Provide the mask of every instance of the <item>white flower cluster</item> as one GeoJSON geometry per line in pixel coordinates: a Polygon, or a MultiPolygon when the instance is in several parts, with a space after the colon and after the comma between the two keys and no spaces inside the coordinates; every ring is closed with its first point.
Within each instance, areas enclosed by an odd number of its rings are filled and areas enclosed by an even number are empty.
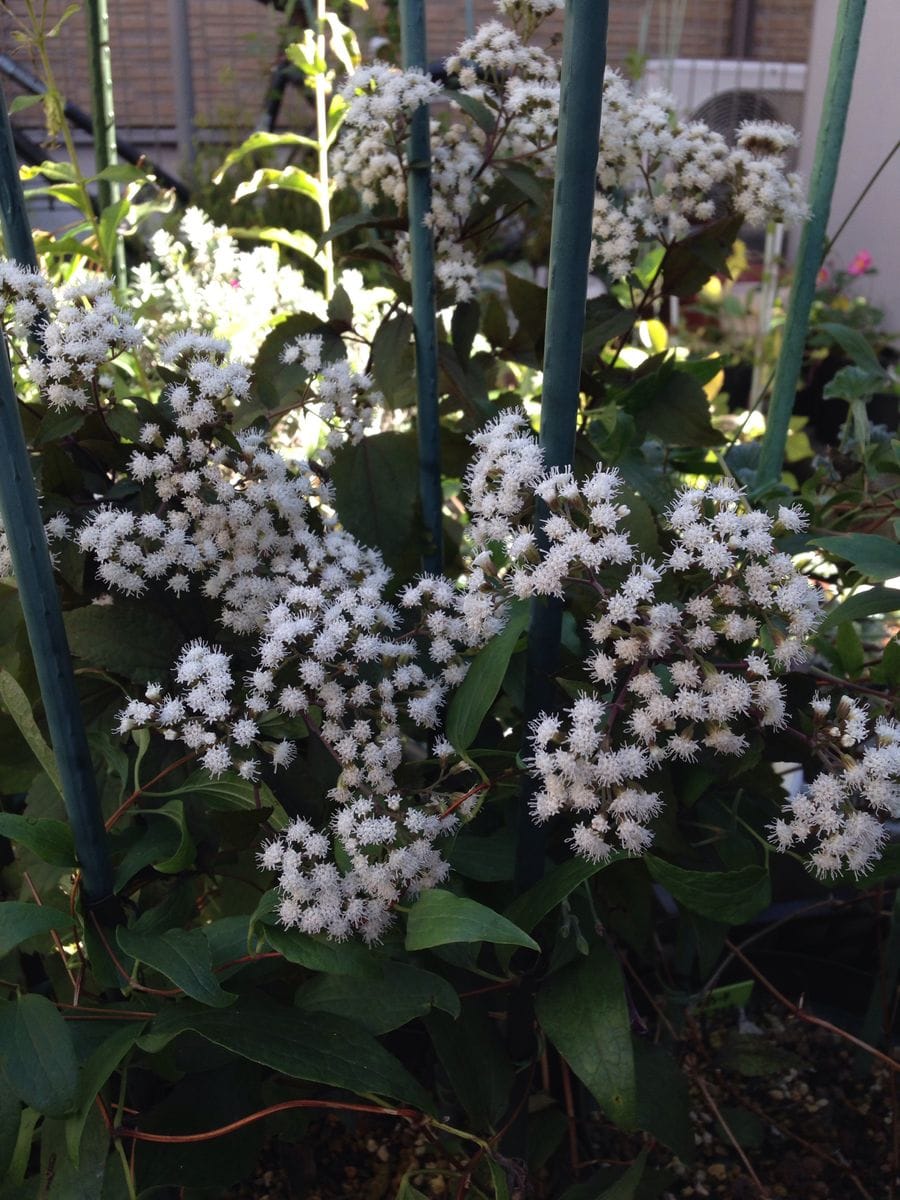
{"type": "Polygon", "coordinates": [[[31,313],[32,305],[39,303],[42,315],[36,329],[41,345],[41,353],[25,359],[25,372],[49,406],[55,409],[75,408],[86,409],[111,388],[114,380],[106,368],[112,359],[124,350],[137,348],[142,343],[142,336],[132,323],[131,316],[114,302],[112,283],[104,277],[83,275],[53,293],[52,298],[35,285],[31,296],[16,305],[21,318],[31,313]]]}
{"type": "Polygon", "coordinates": [[[296,406],[297,410],[313,414],[328,427],[325,445],[317,451],[317,463],[327,467],[333,460],[334,449],[346,442],[358,443],[375,420],[377,409],[384,403],[384,397],[374,386],[370,376],[353,370],[345,357],[328,362],[323,359],[324,340],[320,335],[308,334],[294,339],[282,350],[281,361],[286,364],[299,363],[308,378],[296,406]]]}
{"type": "MultiPolygon", "coordinates": [[[[58,514],[45,521],[44,530],[50,550],[51,561],[56,564],[56,555],[52,548],[53,542],[66,540],[70,537],[71,531],[68,518],[63,514],[58,514]]],[[[6,532],[2,520],[0,520],[0,579],[13,577],[13,566],[6,532]]]]}
{"type": "Polygon", "coordinates": [[[813,747],[829,767],[786,803],[783,817],[773,823],[772,840],[783,851],[795,845],[815,844],[810,855],[811,867],[822,877],[846,870],[863,874],[879,855],[885,835],[881,817],[900,818],[900,723],[882,718],[876,720],[872,730],[867,709],[845,694],[834,707],[830,698],[817,696],[813,701],[813,747]]]}
{"type": "MultiPolygon", "coordinates": [[[[337,526],[328,486],[307,462],[290,462],[270,448],[258,430],[220,437],[230,410],[248,391],[248,371],[224,357],[228,345],[206,336],[183,334],[166,344],[164,360],[182,376],[165,391],[160,417],[171,415],[168,429],[148,423],[129,465],[132,478],[154,489],[153,510],[141,515],[107,506],[96,512],[78,532],[78,544],[97,558],[99,577],[112,588],[133,595],[161,582],[179,595],[194,585],[218,605],[223,626],[247,639],[242,672],[235,669],[232,656],[202,640],[185,647],[175,667],[172,693],[155,684],[119,713],[119,732],[150,726],[194,752],[212,776],[232,770],[251,782],[259,777],[263,761],[286,767],[297,753],[294,741],[266,736],[267,725],[287,721],[324,744],[340,771],[329,797],[334,809],[331,834],[311,834],[301,820],[263,851],[263,863],[281,871],[282,919],[309,932],[380,937],[399,898],[440,881],[448,869],[433,843],[458,821],[442,788],[454,766],[449,745],[438,737],[434,750],[443,762],[429,785],[400,785],[406,730],[435,731],[448,690],[464,678],[467,652],[482,645],[504,625],[504,600],[475,573],[468,589],[460,591],[445,579],[423,579],[403,596],[403,608],[420,608],[411,633],[401,633],[401,611],[385,599],[390,577],[380,557],[337,526]],[[332,838],[351,862],[345,870],[333,862],[332,838]]],[[[293,345],[298,359],[338,391],[347,384],[343,372],[328,376],[317,339],[303,339],[293,345]]]]}
{"type": "Polygon", "coordinates": [[[0,320],[11,336],[23,339],[27,337],[38,319],[54,306],[53,290],[40,273],[20,266],[11,260],[0,259],[0,320]]]}
{"type": "Polygon", "coordinates": [[[141,262],[132,273],[133,294],[140,327],[148,333],[158,331],[165,335],[180,331],[206,332],[230,341],[233,355],[241,361],[251,361],[276,320],[291,312],[310,312],[326,320],[325,300],[306,285],[302,271],[280,264],[277,246],[262,245],[243,251],[226,228],[215,224],[201,209],[188,207],[180,223],[177,237],[162,229],[156,232],[149,243],[155,261],[141,262]]]}
{"type": "Polygon", "coordinates": [[[788,225],[804,219],[808,213],[798,175],[786,171],[785,154],[796,141],[796,134],[789,127],[768,122],[747,122],[739,129],[735,148],[703,122],[675,118],[675,98],[659,88],[638,94],[616,71],[606,70],[598,168],[599,189],[595,203],[593,255],[615,278],[627,275],[642,241],[652,240],[667,244],[688,234],[692,227],[733,212],[755,227],[776,219],[788,225]]]}
{"type": "Polygon", "coordinates": [[[618,500],[622,485],[617,472],[600,467],[580,483],[568,470],[545,471],[535,440],[520,412],[510,411],[501,415],[474,439],[478,451],[468,474],[475,545],[502,544],[506,586],[515,596],[561,595],[574,584],[591,587],[597,597],[597,613],[587,628],[593,646],[585,666],[598,694],[582,696],[562,715],[541,714],[533,724],[533,770],[540,784],[532,808],[538,822],[567,810],[580,818],[571,840],[576,851],[599,862],[618,848],[637,853],[651,842],[647,822],[660,811],[659,794],[645,790],[641,782],[665,760],[694,761],[702,749],[725,755],[741,754],[749,745],[741,727],[779,728],[786,722],[783,686],[774,674],[799,662],[818,615],[818,593],[775,546],[774,532],[802,529],[803,513],[782,506],[776,518],[749,507],[740,489],[728,482],[682,491],[666,514],[673,545],[664,561],[641,561],[620,526],[629,509],[618,500]],[[537,495],[548,507],[540,546],[531,530],[529,500],[537,495]],[[661,599],[672,594],[681,577],[686,600],[661,599]]]}
{"type": "MultiPolygon", "coordinates": [[[[651,240],[667,245],[716,217],[735,213],[752,226],[774,220],[792,224],[808,215],[798,176],[787,171],[785,155],[797,138],[789,127],[767,122],[745,122],[733,147],[702,122],[675,118],[673,96],[659,89],[637,94],[619,74],[609,69],[605,75],[591,263],[600,263],[615,279],[628,275],[642,245],[651,240]]],[[[452,119],[431,120],[433,204],[426,220],[434,234],[437,281],[459,301],[472,297],[477,281],[477,242],[483,232],[471,218],[496,183],[505,162],[524,164],[542,178],[553,176],[560,98],[559,65],[546,51],[527,42],[542,19],[560,5],[554,0],[500,0],[499,10],[513,21],[513,29],[496,20],[484,24],[446,60],[446,71],[456,77],[456,86],[442,95],[454,107],[452,119]],[[464,105],[477,103],[477,118],[464,105]]],[[[357,188],[368,208],[385,198],[402,209],[406,202],[406,141],[409,119],[416,107],[437,99],[442,90],[418,71],[402,71],[378,63],[353,75],[344,90],[350,108],[332,158],[337,186],[357,188]]],[[[404,235],[396,243],[401,267],[408,271],[408,251],[404,235]]]]}

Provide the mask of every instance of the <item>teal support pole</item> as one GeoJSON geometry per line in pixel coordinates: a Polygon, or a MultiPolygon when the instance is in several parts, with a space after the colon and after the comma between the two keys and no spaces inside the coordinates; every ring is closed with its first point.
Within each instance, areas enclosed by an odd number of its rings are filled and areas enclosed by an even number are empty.
{"type": "MultiPolygon", "coordinates": [[[[88,63],[91,85],[91,102],[96,170],[98,174],[117,163],[117,150],[107,0],[86,0],[88,63]]],[[[124,288],[127,281],[123,239],[117,235],[114,244],[111,267],[120,291],[124,288]]],[[[119,199],[119,185],[108,179],[99,179],[97,185],[97,196],[101,213],[119,199]]]]}
{"type": "MultiPolygon", "coordinates": [[[[113,878],[98,794],[55,582],[28,453],[18,411],[14,381],[4,338],[0,340],[0,510],[32,652],[50,737],[59,772],[65,805],[83,875],[83,890],[87,904],[96,905],[112,895],[113,878]]],[[[5,245],[22,265],[33,265],[34,249],[27,223],[24,200],[16,168],[9,173],[7,155],[11,142],[6,105],[0,92],[0,206],[5,245]]]]}
{"type": "MultiPolygon", "coordinates": [[[[408,207],[412,281],[412,299],[418,395],[417,420],[421,509],[427,540],[423,561],[425,571],[439,573],[442,568],[442,519],[443,497],[440,458],[440,429],[438,411],[438,370],[433,238],[424,221],[431,208],[431,156],[428,106],[422,106],[411,117],[408,150],[408,207]]],[[[424,0],[400,0],[400,13],[403,67],[427,68],[425,6],[424,0]]]]}
{"type": "Polygon", "coordinates": [[[0,88],[0,211],[6,256],[22,265],[36,270],[38,264],[20,180],[18,163],[4,95],[0,88]]]}
{"type": "MultiPolygon", "coordinates": [[[[568,0],[565,13],[559,125],[551,236],[540,427],[540,441],[547,467],[565,467],[573,464],[596,179],[609,6],[608,0],[568,0]]],[[[563,613],[562,600],[552,597],[533,600],[527,657],[525,704],[528,721],[553,704],[563,613]]],[[[517,885],[522,890],[532,885],[543,874],[544,834],[531,820],[528,810],[532,787],[528,783],[520,815],[517,861],[517,885]]],[[[538,544],[546,547],[543,531],[546,509],[539,502],[536,515],[538,544]]]]}
{"type": "Polygon", "coordinates": [[[825,248],[827,227],[848,112],[866,4],[866,0],[841,0],[837,20],[810,185],[811,215],[802,232],[789,301],[782,348],[777,367],[757,472],[757,491],[763,491],[779,482],[790,419],[793,410],[817,279],[825,248]]]}

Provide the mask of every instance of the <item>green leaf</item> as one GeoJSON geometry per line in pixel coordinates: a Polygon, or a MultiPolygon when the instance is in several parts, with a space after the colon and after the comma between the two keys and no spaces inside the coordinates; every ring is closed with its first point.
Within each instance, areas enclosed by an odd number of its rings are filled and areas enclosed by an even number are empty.
{"type": "Polygon", "coordinates": [[[514,1081],[514,1069],[505,1045],[494,1023],[483,1008],[470,999],[464,1005],[460,1016],[455,1020],[442,1012],[435,1012],[423,1019],[438,1058],[448,1077],[454,1094],[463,1107],[474,1129],[487,1131],[500,1121],[508,1109],[514,1081]]]}
{"type": "Polygon", "coordinates": [[[312,971],[341,976],[362,977],[368,979],[380,977],[384,964],[374,951],[354,942],[337,942],[321,935],[313,936],[294,929],[286,929],[278,924],[265,927],[265,937],[270,946],[288,961],[305,967],[312,971]]]}
{"type": "Polygon", "coordinates": [[[31,750],[59,793],[62,794],[62,787],[55,758],[51,749],[47,744],[33,715],[31,702],[19,684],[6,669],[2,668],[0,672],[0,698],[31,750]]]}
{"type": "Polygon", "coordinates": [[[72,918],[67,914],[55,909],[26,902],[8,900],[3,902],[0,911],[0,959],[9,953],[22,942],[36,935],[54,930],[71,930],[73,923],[72,918]]]}
{"type": "Polygon", "coordinates": [[[824,322],[815,326],[816,334],[825,333],[851,357],[856,365],[874,373],[880,373],[883,381],[884,373],[875,351],[860,331],[849,326],[837,323],[824,322]]]}
{"type": "Polygon", "coordinates": [[[726,264],[742,225],[742,217],[734,215],[722,218],[681,239],[669,247],[662,264],[662,277],[664,294],[686,298],[695,295],[713,275],[726,272],[726,264]]]}
{"type": "Polygon", "coordinates": [[[900,590],[882,587],[874,587],[856,593],[830,609],[816,631],[821,634],[830,628],[845,621],[858,620],[874,615],[887,614],[900,611],[900,590]]]}
{"type": "MultiPolygon", "coordinates": [[[[593,1179],[576,1184],[565,1192],[560,1200],[637,1200],[643,1193],[638,1190],[644,1175],[648,1150],[644,1148],[637,1158],[619,1179],[609,1187],[605,1187],[600,1191],[602,1184],[593,1179]]],[[[654,1189],[649,1195],[656,1196],[658,1192],[654,1189]]]]}
{"type": "Polygon", "coordinates": [[[317,202],[319,198],[319,186],[316,178],[300,168],[293,166],[289,166],[282,169],[266,168],[257,170],[250,180],[242,181],[235,190],[234,201],[256,194],[261,190],[282,190],[301,194],[317,202]]]}
{"type": "Polygon", "coordinates": [[[654,880],[667,889],[675,899],[687,909],[722,924],[734,925],[743,924],[769,905],[771,899],[771,889],[768,871],[760,865],[750,865],[730,872],[710,872],[686,870],[648,854],[644,860],[654,880]]]}
{"type": "Polygon", "coordinates": [[[168,978],[187,995],[207,1005],[222,1007],[232,1004],[233,994],[223,991],[212,971],[210,948],[202,929],[171,929],[159,934],[138,933],[120,926],[116,934],[119,947],[128,955],[152,968],[168,978]]]}
{"type": "Polygon", "coordinates": [[[415,406],[416,399],[415,378],[415,358],[413,340],[413,321],[410,313],[394,313],[388,315],[379,326],[374,336],[371,350],[372,372],[376,385],[384,396],[386,406],[391,409],[415,406]]]}
{"type": "Polygon", "coordinates": [[[850,622],[845,622],[839,626],[834,645],[839,659],[841,671],[847,678],[852,679],[858,678],[864,669],[865,659],[864,647],[855,626],[850,622]]]}
{"type": "Polygon", "coordinates": [[[166,676],[185,638],[180,628],[163,613],[148,610],[145,603],[117,599],[111,606],[90,605],[64,613],[66,632],[73,655],[86,660],[90,665],[144,684],[158,681],[166,676]]]}
{"type": "Polygon", "coordinates": [[[722,444],[725,436],[711,425],[709,402],[701,384],[689,371],[677,368],[672,360],[665,360],[656,371],[649,372],[634,383],[620,399],[632,414],[639,432],[645,436],[653,436],[668,446],[707,447],[722,444]]]}
{"type": "Polygon", "coordinates": [[[170,1006],[150,1025],[150,1046],[189,1030],[241,1057],[254,1061],[285,1075],[365,1095],[371,1093],[411,1103],[428,1112],[432,1106],[427,1094],[405,1068],[366,1031],[332,1014],[308,1012],[260,1000],[241,1000],[229,1009],[197,1009],[185,1004],[170,1006]]]}
{"type": "Polygon", "coordinates": [[[8,105],[8,113],[11,116],[20,111],[41,103],[43,99],[43,95],[21,95],[14,98],[8,105]]]}
{"type": "Polygon", "coordinates": [[[847,560],[864,576],[879,582],[900,577],[900,545],[885,537],[872,534],[849,534],[812,539],[811,544],[821,548],[831,555],[847,560]]]}
{"type": "Polygon", "coordinates": [[[21,1122],[22,1112],[21,1102],[6,1087],[0,1087],[0,1181],[5,1179],[13,1158],[21,1122]]]}
{"type": "Polygon", "coordinates": [[[144,1026],[140,1020],[128,1021],[122,1020],[120,1027],[115,1029],[92,1053],[82,1067],[76,1097],[76,1113],[66,1121],[66,1141],[70,1158],[77,1167],[83,1128],[89,1115],[94,1110],[96,1097],[112,1074],[135,1044],[144,1026]]]}
{"type": "Polygon", "coordinates": [[[485,941],[495,944],[522,946],[539,952],[540,946],[514,923],[487,907],[467,898],[439,889],[433,889],[423,893],[409,911],[405,946],[408,951],[420,950],[452,943],[485,941]]]}
{"type": "Polygon", "coordinates": [[[71,867],[77,865],[73,836],[70,828],[65,822],[53,819],[34,818],[16,814],[0,813],[0,835],[22,844],[44,861],[54,866],[71,867]]]}
{"type": "Polygon", "coordinates": [[[344,528],[365,544],[380,550],[390,568],[400,577],[409,578],[419,569],[424,545],[424,534],[420,520],[418,478],[418,450],[415,432],[388,431],[364,438],[356,445],[346,444],[336,451],[331,468],[337,510],[344,528]]]}
{"type": "Polygon", "coordinates": [[[357,228],[371,226],[378,223],[378,219],[370,210],[362,210],[357,212],[346,214],[333,221],[328,230],[323,233],[317,244],[318,249],[336,238],[357,228]]]}
{"type": "Polygon", "coordinates": [[[489,835],[463,834],[457,837],[446,853],[446,857],[454,871],[467,878],[483,882],[495,882],[513,880],[515,864],[515,838],[509,830],[503,829],[489,835]]]}
{"type": "Polygon", "coordinates": [[[256,240],[284,246],[297,252],[314,261],[318,261],[318,249],[315,239],[305,232],[267,226],[250,228],[238,227],[230,227],[228,231],[231,236],[238,239],[256,240]]]}
{"type": "Polygon", "coordinates": [[[106,260],[112,262],[117,240],[120,235],[120,225],[128,213],[131,207],[131,201],[126,197],[122,197],[104,209],[98,221],[100,246],[106,260]]]}
{"type": "Polygon", "coordinates": [[[535,885],[516,899],[506,910],[505,915],[522,929],[531,932],[543,918],[567,897],[574,889],[600,871],[628,856],[623,853],[615,853],[602,863],[596,863],[580,857],[573,858],[553,868],[535,885]]]}
{"type": "Polygon", "coordinates": [[[640,1129],[650,1133],[676,1153],[683,1163],[691,1162],[695,1156],[694,1133],[690,1118],[691,1101],[687,1079],[670,1053],[662,1047],[635,1036],[632,1041],[637,1083],[638,1109],[637,1124],[640,1129]]]}
{"type": "Polygon", "coordinates": [[[849,402],[869,399],[885,386],[886,376],[883,371],[874,372],[854,365],[841,368],[825,386],[822,393],[823,399],[839,399],[849,402]]]}
{"type": "Polygon", "coordinates": [[[258,130],[249,136],[235,149],[228,154],[212,178],[213,183],[218,184],[231,167],[249,155],[278,147],[299,146],[314,149],[318,146],[314,139],[295,133],[274,133],[258,130]]]}
{"type": "Polygon", "coordinates": [[[460,1010],[459,998],[451,985],[439,975],[402,963],[393,962],[388,966],[382,979],[367,979],[363,988],[356,977],[335,975],[320,977],[302,986],[296,995],[295,1002],[302,1009],[330,1012],[352,1020],[375,1035],[387,1033],[437,1008],[457,1017],[460,1010]]]}
{"type": "Polygon", "coordinates": [[[0,1056],[7,1086],[26,1104],[47,1116],[63,1116],[72,1111],[75,1105],[78,1082],[78,1070],[72,1039],[65,1021],[53,1004],[42,995],[28,994],[0,1005],[0,1056]]]}
{"type": "Polygon", "coordinates": [[[43,445],[49,442],[61,439],[78,430],[83,426],[87,418],[86,413],[80,410],[70,411],[58,411],[50,410],[43,418],[35,441],[36,445],[43,445]]]}
{"type": "Polygon", "coordinates": [[[539,1022],[550,1040],[595,1098],[609,1118],[624,1128],[634,1128],[637,1117],[637,1090],[628,1008],[621,971],[616,957],[607,946],[595,942],[588,956],[564,968],[544,981],[537,994],[536,1009],[539,1022]]]}
{"type": "Polygon", "coordinates": [[[183,797],[202,801],[205,806],[213,811],[232,812],[252,810],[259,807],[273,810],[270,819],[274,828],[279,829],[287,825],[291,819],[266,783],[260,782],[255,784],[230,772],[213,779],[201,768],[190,775],[184,783],[176,788],[161,793],[147,792],[149,796],[183,797]]]}
{"type": "Polygon", "coordinates": [[[462,683],[453,696],[447,715],[445,733],[457,752],[464,754],[474,740],[485,716],[499,693],[507,668],[520,636],[528,625],[531,607],[527,601],[512,601],[506,627],[480,650],[472,661],[462,683]]]}

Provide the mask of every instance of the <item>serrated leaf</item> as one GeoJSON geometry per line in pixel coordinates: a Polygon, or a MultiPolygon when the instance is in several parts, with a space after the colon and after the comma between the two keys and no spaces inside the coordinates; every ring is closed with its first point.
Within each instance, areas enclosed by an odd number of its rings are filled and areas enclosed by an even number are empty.
{"type": "Polygon", "coordinates": [[[880,582],[900,577],[900,545],[885,537],[873,534],[847,534],[812,539],[812,544],[821,548],[833,556],[849,561],[860,573],[873,580],[880,582]]]}
{"type": "Polygon", "coordinates": [[[648,854],[644,860],[653,879],[667,889],[675,899],[687,909],[722,924],[739,925],[751,919],[771,903],[771,886],[768,871],[760,865],[749,865],[733,871],[721,872],[687,870],[648,854]]]}
{"type": "Polygon", "coordinates": [[[66,1022],[52,1003],[42,995],[26,994],[0,1005],[0,1061],[7,1086],[28,1106],[48,1116],[63,1116],[74,1110],[78,1083],[78,1069],[72,1041],[66,1022]]]}
{"type": "Polygon", "coordinates": [[[141,683],[154,683],[167,675],[184,639],[181,629],[163,613],[148,611],[147,606],[138,602],[118,600],[111,606],[90,605],[64,613],[66,631],[72,653],[91,665],[141,683]]]}
{"type": "Polygon", "coordinates": [[[608,1117],[623,1128],[634,1128],[637,1116],[637,1089],[628,1008],[621,971],[614,953],[604,944],[593,944],[589,955],[555,973],[543,982],[537,993],[536,1010],[541,1027],[568,1064],[592,1094],[608,1117]]]}
{"type": "Polygon", "coordinates": [[[58,792],[62,795],[62,787],[56,762],[53,752],[46,742],[34,718],[31,703],[21,686],[6,669],[2,668],[0,672],[0,698],[36,758],[58,792]]]}
{"type": "Polygon", "coordinates": [[[126,954],[159,972],[190,997],[212,1007],[225,1007],[233,1002],[234,996],[221,988],[212,970],[210,948],[202,929],[171,929],[159,934],[138,933],[120,926],[116,932],[118,945],[126,954]]]}
{"type": "Polygon", "coordinates": [[[26,902],[9,900],[3,901],[0,910],[0,959],[22,942],[36,935],[54,930],[71,930],[74,921],[69,915],[55,909],[26,902]]]}
{"type": "Polygon", "coordinates": [[[540,947],[530,936],[510,920],[491,909],[470,899],[439,889],[425,891],[409,911],[407,923],[406,949],[412,951],[455,943],[486,941],[495,944],[522,946],[539,952],[540,947]]]}
{"type": "Polygon", "coordinates": [[[365,1095],[374,1094],[408,1102],[425,1111],[431,1111],[431,1099],[406,1069],[365,1030],[333,1014],[306,1012],[269,1002],[243,999],[228,1009],[197,1009],[184,1004],[169,1007],[150,1026],[151,1046],[189,1030],[233,1053],[289,1076],[365,1095]]]}
{"type": "Polygon", "coordinates": [[[71,828],[64,822],[54,819],[34,818],[17,814],[0,813],[0,835],[25,846],[45,862],[62,867],[75,867],[77,861],[71,828]]]}
{"type": "Polygon", "coordinates": [[[364,544],[377,548],[398,577],[409,578],[419,569],[426,542],[420,519],[418,477],[418,449],[415,433],[388,431],[364,438],[356,445],[346,444],[336,451],[331,469],[337,508],[343,526],[364,544]]]}
{"type": "Polygon", "coordinates": [[[407,313],[396,313],[389,315],[379,326],[374,336],[371,350],[372,374],[388,408],[409,407],[415,405],[415,358],[413,342],[413,317],[407,313]]]}
{"type": "Polygon", "coordinates": [[[455,1017],[459,1015],[460,1007],[459,997],[451,985],[439,975],[402,963],[392,962],[380,979],[367,979],[364,987],[360,987],[358,977],[332,975],[313,979],[299,989],[294,1002],[303,1009],[329,1012],[351,1019],[376,1036],[399,1028],[437,1008],[455,1017]]]}
{"type": "Polygon", "coordinates": [[[463,682],[453,695],[447,714],[445,734],[459,754],[464,754],[472,744],[484,718],[499,693],[508,665],[520,636],[529,623],[530,607],[528,601],[512,601],[506,627],[477,653],[470,665],[463,682]]]}

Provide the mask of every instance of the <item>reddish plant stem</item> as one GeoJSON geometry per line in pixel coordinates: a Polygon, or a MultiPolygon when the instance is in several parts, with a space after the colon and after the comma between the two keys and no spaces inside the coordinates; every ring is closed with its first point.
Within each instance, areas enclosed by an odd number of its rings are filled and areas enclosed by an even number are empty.
{"type": "Polygon", "coordinates": [[[874,1047],[839,1027],[824,1019],[811,1014],[784,996],[733,943],[726,939],[725,943],[731,953],[738,958],[771,995],[776,999],[796,1017],[807,1023],[821,1028],[856,1046],[888,1067],[894,1072],[900,1071],[900,1062],[895,1061],[874,1047]]]}
{"type": "MultiPolygon", "coordinates": [[[[117,1137],[155,1143],[174,1144],[186,1144],[214,1140],[274,1114],[295,1109],[316,1109],[335,1110],[401,1118],[411,1122],[420,1122],[423,1115],[417,1110],[405,1108],[383,1108],[373,1105],[365,1105],[333,1101],[300,1099],[282,1102],[254,1112],[223,1126],[193,1134],[166,1134],[150,1133],[124,1127],[113,1128],[109,1122],[106,1127],[117,1137]]],[[[108,1112],[105,1117],[108,1123],[108,1112]]]]}
{"type": "Polygon", "coordinates": [[[477,785],[461,796],[455,801],[445,810],[440,815],[442,819],[454,813],[461,805],[474,796],[486,790],[492,786],[492,781],[487,781],[477,785]]]}
{"type": "Polygon", "coordinates": [[[694,1079],[712,1113],[725,1132],[753,1182],[762,1200],[769,1200],[770,1194],[756,1174],[745,1152],[729,1126],[715,1102],[710,1090],[704,1079],[698,1075],[694,1079]]]}
{"type": "Polygon", "coordinates": [[[115,811],[108,819],[105,824],[106,832],[110,831],[120,818],[146,791],[173,771],[196,757],[198,751],[191,751],[190,753],[177,760],[165,768],[140,788],[136,789],[115,811]]]}

